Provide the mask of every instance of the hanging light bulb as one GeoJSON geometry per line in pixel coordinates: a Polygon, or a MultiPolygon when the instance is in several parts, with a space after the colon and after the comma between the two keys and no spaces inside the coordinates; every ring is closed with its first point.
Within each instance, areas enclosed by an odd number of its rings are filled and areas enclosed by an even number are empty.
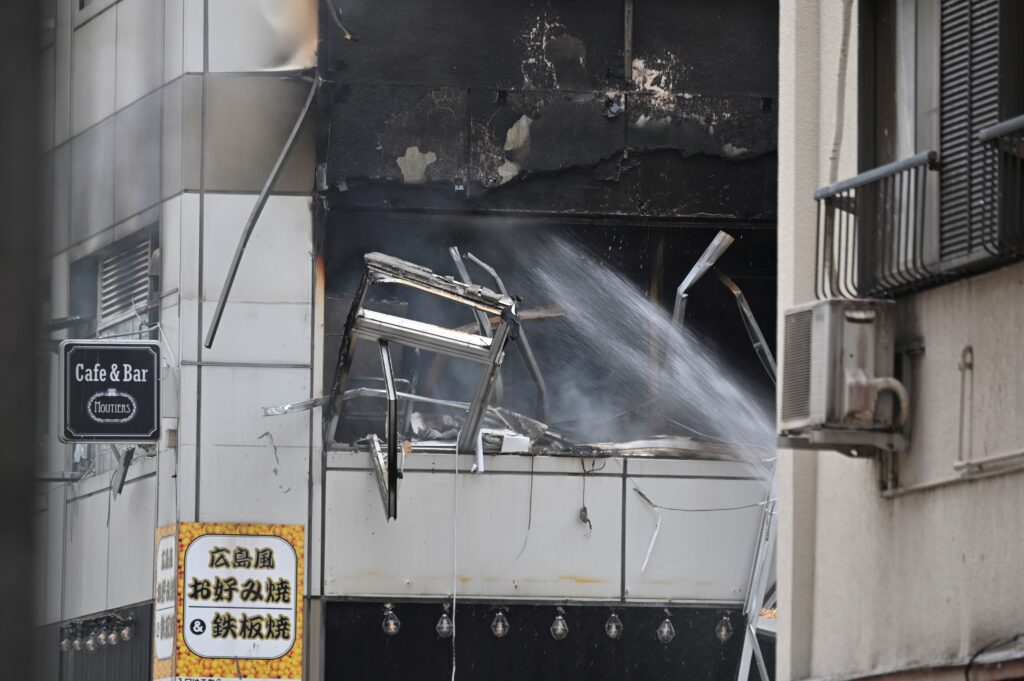
{"type": "Polygon", "coordinates": [[[104,623],[96,633],[95,631],[96,644],[101,647],[106,646],[107,642],[108,630],[104,623]]]}
{"type": "Polygon", "coordinates": [[[111,626],[109,627],[107,635],[107,644],[110,646],[115,646],[119,643],[120,639],[119,629],[120,625],[120,622],[116,622],[111,626]]]}
{"type": "Polygon", "coordinates": [[[95,633],[90,633],[88,637],[85,639],[84,644],[85,649],[89,652],[94,652],[97,648],[97,637],[95,633]]]}
{"type": "Polygon", "coordinates": [[[502,638],[508,633],[510,626],[509,622],[502,610],[499,609],[491,623],[491,630],[495,637],[502,638]]]}
{"type": "Polygon", "coordinates": [[[569,632],[569,627],[563,615],[564,613],[563,608],[558,608],[558,613],[550,628],[550,633],[555,640],[562,640],[566,638],[569,632]]]}
{"type": "Polygon", "coordinates": [[[716,638],[722,643],[724,643],[730,639],[733,633],[733,626],[728,615],[724,615],[716,626],[715,631],[716,638]]]}
{"type": "Polygon", "coordinates": [[[120,623],[120,629],[119,633],[122,642],[127,642],[132,639],[134,631],[133,622],[133,618],[129,618],[120,623]]]}
{"type": "Polygon", "coordinates": [[[621,619],[613,612],[609,617],[604,627],[605,632],[608,638],[615,640],[621,637],[623,630],[623,625],[621,619]]]}
{"type": "Polygon", "coordinates": [[[66,653],[71,651],[72,647],[72,642],[71,635],[70,631],[66,628],[62,628],[61,633],[62,633],[62,637],[59,643],[59,647],[61,651],[66,653]]]}
{"type": "Polygon", "coordinates": [[[393,612],[391,604],[385,604],[385,615],[382,624],[383,631],[389,636],[395,636],[399,631],[401,626],[401,622],[395,613],[393,612]]]}
{"type": "Polygon", "coordinates": [[[435,630],[439,637],[446,639],[451,638],[454,628],[453,623],[447,612],[443,612],[436,625],[435,630]]]}
{"type": "Polygon", "coordinates": [[[675,630],[670,618],[666,617],[657,629],[657,635],[660,642],[664,644],[667,644],[672,641],[675,636],[675,630]]]}
{"type": "Polygon", "coordinates": [[[74,633],[71,642],[71,647],[72,651],[79,652],[82,650],[83,644],[80,626],[76,625],[73,628],[74,633]]]}

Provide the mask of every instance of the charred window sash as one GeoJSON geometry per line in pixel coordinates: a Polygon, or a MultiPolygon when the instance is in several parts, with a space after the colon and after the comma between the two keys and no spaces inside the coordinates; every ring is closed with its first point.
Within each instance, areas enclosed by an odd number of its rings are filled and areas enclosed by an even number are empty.
{"type": "Polygon", "coordinates": [[[377,341],[380,349],[387,400],[387,461],[373,449],[374,439],[369,440],[388,519],[397,518],[398,443],[397,416],[398,393],[391,364],[389,343],[393,342],[475,362],[484,366],[466,413],[465,423],[459,433],[456,452],[472,454],[505,353],[505,348],[518,326],[515,301],[507,295],[438,275],[426,268],[378,253],[364,255],[365,271],[350,310],[337,362],[336,375],[331,396],[331,409],[325,416],[324,442],[332,442],[343,407],[356,340],[377,341]],[[478,312],[498,316],[498,323],[491,337],[474,334],[364,309],[368,287],[383,283],[405,285],[471,307],[478,312]]]}

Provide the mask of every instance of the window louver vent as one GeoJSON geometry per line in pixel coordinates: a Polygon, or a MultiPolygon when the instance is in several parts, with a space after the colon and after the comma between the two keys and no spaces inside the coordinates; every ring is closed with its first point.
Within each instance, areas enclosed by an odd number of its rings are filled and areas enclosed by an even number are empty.
{"type": "Polygon", "coordinates": [[[150,243],[147,238],[133,245],[101,260],[99,276],[99,314],[101,326],[118,321],[129,315],[133,315],[133,304],[140,314],[149,305],[150,285],[150,243]]]}
{"type": "Polygon", "coordinates": [[[813,309],[788,314],[785,318],[785,337],[783,375],[782,420],[809,418],[810,412],[811,357],[813,309]]]}
{"type": "Polygon", "coordinates": [[[966,259],[985,253],[995,235],[984,223],[985,212],[980,204],[984,201],[987,177],[985,150],[976,137],[980,129],[997,123],[999,115],[999,0],[943,0],[941,8],[941,88],[940,155],[942,163],[940,205],[940,259],[944,262],[966,259]]]}

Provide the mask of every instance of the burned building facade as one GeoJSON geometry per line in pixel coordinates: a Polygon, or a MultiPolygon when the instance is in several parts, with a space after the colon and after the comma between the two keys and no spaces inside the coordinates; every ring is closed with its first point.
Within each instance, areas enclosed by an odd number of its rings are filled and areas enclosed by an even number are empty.
{"type": "MultiPolygon", "coordinates": [[[[150,337],[163,347],[161,441],[136,453],[118,497],[109,482],[124,457],[102,445],[66,445],[48,437],[38,519],[47,568],[38,618],[56,679],[137,678],[112,657],[125,648],[63,651],[60,645],[133,615],[133,652],[155,678],[189,675],[191,667],[165,665],[194,637],[161,617],[174,609],[175,560],[160,558],[166,538],[187,536],[194,524],[282,526],[298,556],[295,634],[302,679],[449,674],[563,677],[735,678],[746,638],[744,614],[769,500],[771,440],[746,417],[771,412],[770,383],[748,333],[750,317],[774,340],[778,7],[764,2],[453,3],[280,0],[53,0],[54,32],[43,51],[54,76],[47,154],[53,179],[50,337],[150,337]],[[458,439],[478,394],[480,367],[462,357],[364,328],[353,343],[360,308],[376,320],[412,320],[474,338],[487,349],[509,332],[481,410],[480,456],[458,439]],[[715,266],[677,303],[677,288],[721,230],[730,237],[715,266]],[[373,441],[377,440],[396,510],[381,498],[373,441]],[[357,296],[364,272],[375,267],[385,293],[357,296]],[[467,299],[482,309],[453,307],[452,297],[467,299]],[[453,620],[455,653],[443,624],[453,620]],[[412,272],[417,286],[393,286],[412,272]]],[[[57,433],[56,359],[48,376],[50,433],[57,433]]],[[[237,658],[217,675],[254,676],[237,658]]]]}

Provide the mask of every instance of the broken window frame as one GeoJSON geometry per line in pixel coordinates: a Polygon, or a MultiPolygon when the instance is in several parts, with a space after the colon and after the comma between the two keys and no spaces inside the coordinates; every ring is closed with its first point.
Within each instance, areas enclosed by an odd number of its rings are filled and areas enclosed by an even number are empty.
{"type": "Polygon", "coordinates": [[[472,361],[484,366],[472,398],[467,407],[465,420],[454,449],[455,454],[475,452],[478,435],[505,355],[507,343],[516,338],[519,324],[516,301],[506,294],[438,275],[426,268],[381,253],[369,253],[364,256],[365,270],[351,305],[338,357],[329,408],[324,415],[324,443],[331,443],[341,415],[357,340],[376,341],[380,352],[388,407],[387,414],[386,458],[376,435],[369,435],[368,442],[387,519],[397,519],[397,491],[400,474],[398,459],[397,407],[398,393],[391,363],[390,344],[394,343],[472,361]],[[470,307],[479,314],[496,316],[498,321],[492,335],[479,335],[364,309],[370,285],[395,284],[407,286],[470,307]]]}

